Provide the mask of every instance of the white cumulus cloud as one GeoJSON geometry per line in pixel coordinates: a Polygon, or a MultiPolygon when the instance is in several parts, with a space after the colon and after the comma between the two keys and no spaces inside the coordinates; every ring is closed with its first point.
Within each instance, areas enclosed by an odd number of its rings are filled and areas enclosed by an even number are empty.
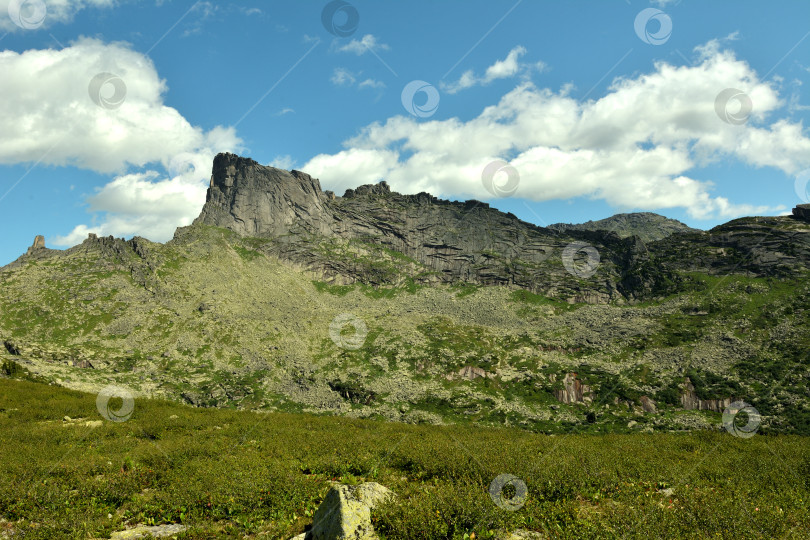
{"type": "MultiPolygon", "coordinates": [[[[470,121],[452,119],[425,121],[399,116],[364,127],[359,135],[344,142],[345,151],[315,156],[301,169],[321,178],[323,185],[335,191],[384,178],[398,191],[409,193],[424,191],[448,197],[492,198],[480,179],[483,168],[494,159],[506,159],[520,172],[520,182],[516,197],[537,201],[583,197],[603,200],[618,209],[654,209],[684,207],[693,218],[732,218],[740,215],[784,211],[783,207],[771,208],[715,195],[711,180],[695,178],[696,170],[718,160],[731,160],[757,167],[774,167],[789,175],[810,165],[810,142],[801,125],[773,117],[785,105],[773,83],[763,82],[747,63],[712,44],[699,48],[700,63],[694,66],[675,66],[660,61],[650,73],[614,80],[604,97],[583,101],[570,97],[570,86],[558,92],[523,82],[470,121]],[[725,124],[715,111],[715,98],[726,88],[738,88],[750,97],[754,107],[745,125],[725,124]]],[[[511,67],[498,67],[495,73],[510,73],[511,67]]]]}
{"type": "Polygon", "coordinates": [[[88,231],[123,236],[138,234],[160,242],[170,238],[176,226],[188,224],[198,213],[203,204],[213,156],[220,151],[240,149],[241,143],[232,127],[216,127],[207,131],[190,123],[175,109],[164,105],[163,97],[166,87],[150,59],[124,43],[105,43],[97,39],[81,38],[64,49],[30,50],[20,53],[8,50],[0,52],[0,127],[0,164],[36,163],[57,166],[71,166],[115,175],[113,180],[88,198],[88,210],[95,213],[93,226],[81,225],[50,243],[69,246],[83,239],[88,231]],[[110,74],[96,80],[108,81],[95,88],[91,83],[100,72],[110,74]],[[105,99],[118,106],[107,108],[101,105],[105,99]]]}
{"type": "Polygon", "coordinates": [[[49,0],[45,1],[37,0],[0,0],[0,31],[23,31],[23,28],[14,23],[10,15],[9,7],[12,7],[11,12],[16,12],[24,19],[33,15],[38,5],[45,5],[44,18],[41,23],[41,28],[47,28],[57,24],[70,23],[76,13],[86,8],[109,8],[116,5],[117,0],[49,0]]]}

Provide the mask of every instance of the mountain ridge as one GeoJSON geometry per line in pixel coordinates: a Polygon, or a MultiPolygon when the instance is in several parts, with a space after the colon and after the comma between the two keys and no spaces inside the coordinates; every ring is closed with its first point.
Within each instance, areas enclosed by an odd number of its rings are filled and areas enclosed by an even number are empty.
{"type": "Polygon", "coordinates": [[[614,231],[622,237],[637,235],[646,243],[663,239],[676,233],[683,232],[689,233],[702,232],[702,230],[690,227],[679,221],[656,213],[649,212],[618,213],[603,219],[595,221],[591,220],[578,224],[557,223],[549,225],[548,228],[560,231],[573,230],[601,230],[614,231]]]}
{"type": "Polygon", "coordinates": [[[16,365],[61,386],[93,391],[110,383],[130,388],[138,395],[162,396],[200,406],[332,413],[409,422],[507,424],[544,432],[563,432],[570,427],[610,431],[709,429],[718,425],[720,410],[734,399],[744,399],[758,409],[768,430],[810,433],[807,387],[810,313],[804,300],[810,292],[810,222],[802,205],[793,216],[740,218],[705,232],[680,232],[651,243],[605,231],[548,231],[476,202],[443,202],[427,194],[399,195],[383,184],[361,186],[335,198],[307,174],[263,167],[248,159],[225,156],[214,170],[208,205],[194,224],[179,229],[165,245],[137,237],[127,240],[92,235],[67,251],[49,250],[39,242],[12,264],[0,269],[0,356],[11,373],[16,365]]]}

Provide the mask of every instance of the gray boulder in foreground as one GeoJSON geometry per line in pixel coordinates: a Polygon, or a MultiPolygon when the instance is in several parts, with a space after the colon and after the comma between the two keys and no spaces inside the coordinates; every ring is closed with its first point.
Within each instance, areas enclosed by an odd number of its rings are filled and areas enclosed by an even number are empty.
{"type": "Polygon", "coordinates": [[[110,540],[125,540],[145,538],[149,537],[152,538],[166,537],[178,534],[186,530],[185,525],[173,524],[169,525],[151,526],[140,526],[130,529],[113,533],[110,540]]]}
{"type": "Polygon", "coordinates": [[[374,540],[378,538],[373,529],[370,513],[373,508],[383,501],[394,495],[389,489],[375,482],[368,482],[356,486],[340,485],[335,485],[330,489],[325,498],[313,517],[313,526],[311,530],[297,536],[292,540],[374,540]]]}

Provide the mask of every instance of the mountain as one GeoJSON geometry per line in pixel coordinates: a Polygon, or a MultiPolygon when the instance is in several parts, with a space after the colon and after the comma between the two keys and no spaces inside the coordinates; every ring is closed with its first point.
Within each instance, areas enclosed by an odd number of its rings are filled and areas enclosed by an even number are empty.
{"type": "Polygon", "coordinates": [[[427,194],[403,195],[391,191],[385,183],[361,186],[337,197],[304,172],[275,169],[229,153],[216,156],[206,202],[198,219],[165,244],[94,236],[65,251],[47,249],[39,239],[18,259],[0,270],[0,333],[3,373],[28,372],[63,386],[93,391],[113,382],[139,395],[161,396],[201,406],[335,413],[408,422],[506,424],[542,432],[589,431],[683,430],[718,427],[721,412],[735,400],[744,400],[758,408],[764,431],[810,432],[807,352],[810,348],[806,302],[810,259],[810,207],[798,206],[793,216],[741,218],[707,231],[680,231],[653,242],[601,230],[557,230],[534,226],[477,201],[447,202],[427,194]]]}
{"type": "Polygon", "coordinates": [[[591,302],[629,302],[665,291],[679,270],[704,268],[716,274],[741,269],[760,275],[798,275],[810,261],[810,244],[802,234],[793,234],[805,226],[792,217],[741,219],[705,232],[653,214],[620,215],[600,222],[618,230],[600,229],[598,225],[551,228],[538,227],[475,200],[460,202],[441,200],[429,194],[403,195],[391,191],[385,182],[347,190],[342,197],[322,191],[318,180],[298,171],[287,171],[259,165],[256,161],[230,154],[216,156],[205,206],[195,223],[225,228],[243,237],[262,238],[262,251],[308,271],[329,282],[397,285],[407,281],[423,284],[469,282],[478,284],[515,286],[552,297],[591,302]],[[778,246],[793,245],[795,252],[785,253],[778,246]],[[650,232],[657,225],[669,235],[650,232]],[[657,235],[664,243],[644,241],[657,235]],[[626,236],[634,230],[645,236],[626,236]]]}
{"type": "Polygon", "coordinates": [[[636,235],[645,243],[663,239],[676,233],[696,233],[701,231],[687,226],[679,221],[649,212],[629,213],[619,214],[597,221],[590,221],[580,224],[568,224],[560,223],[549,225],[547,228],[562,232],[574,230],[599,231],[612,231],[624,238],[636,235]]]}

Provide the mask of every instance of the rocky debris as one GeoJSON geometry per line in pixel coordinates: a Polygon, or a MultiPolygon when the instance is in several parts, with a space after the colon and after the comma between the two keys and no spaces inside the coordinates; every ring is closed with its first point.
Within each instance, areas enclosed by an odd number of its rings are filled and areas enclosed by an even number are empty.
{"type": "Polygon", "coordinates": [[[642,408],[645,413],[654,413],[657,411],[656,402],[647,396],[645,395],[640,397],[640,401],[642,408]]]}
{"type": "MultiPolygon", "coordinates": [[[[591,388],[580,381],[577,376],[577,373],[570,372],[565,375],[562,382],[563,388],[553,390],[554,397],[562,403],[570,404],[573,403],[589,403],[592,401],[591,388]]],[[[556,382],[556,376],[551,374],[550,378],[551,382],[556,382]]]]}
{"type": "Polygon", "coordinates": [[[134,528],[123,531],[115,532],[111,535],[110,540],[126,540],[153,537],[157,538],[170,536],[179,534],[185,531],[187,527],[179,524],[169,524],[171,525],[149,526],[138,526],[134,528]]]}
{"type": "Polygon", "coordinates": [[[62,426],[81,426],[94,428],[103,426],[103,420],[88,420],[84,418],[72,418],[66,415],[62,420],[62,426]]]}
{"type": "Polygon", "coordinates": [[[792,211],[793,216],[802,220],[810,222],[810,204],[803,204],[795,206],[792,211]]]}
{"type": "Polygon", "coordinates": [[[689,377],[687,377],[682,386],[681,405],[686,410],[707,410],[717,412],[723,412],[736,399],[730,398],[709,399],[705,400],[699,398],[696,393],[695,388],[689,377]]]}
{"type": "Polygon", "coordinates": [[[373,540],[378,538],[373,529],[371,522],[371,510],[384,501],[395,495],[385,487],[375,482],[369,482],[354,486],[337,484],[330,489],[322,503],[314,515],[312,528],[308,531],[297,536],[292,540],[373,540]]]}

